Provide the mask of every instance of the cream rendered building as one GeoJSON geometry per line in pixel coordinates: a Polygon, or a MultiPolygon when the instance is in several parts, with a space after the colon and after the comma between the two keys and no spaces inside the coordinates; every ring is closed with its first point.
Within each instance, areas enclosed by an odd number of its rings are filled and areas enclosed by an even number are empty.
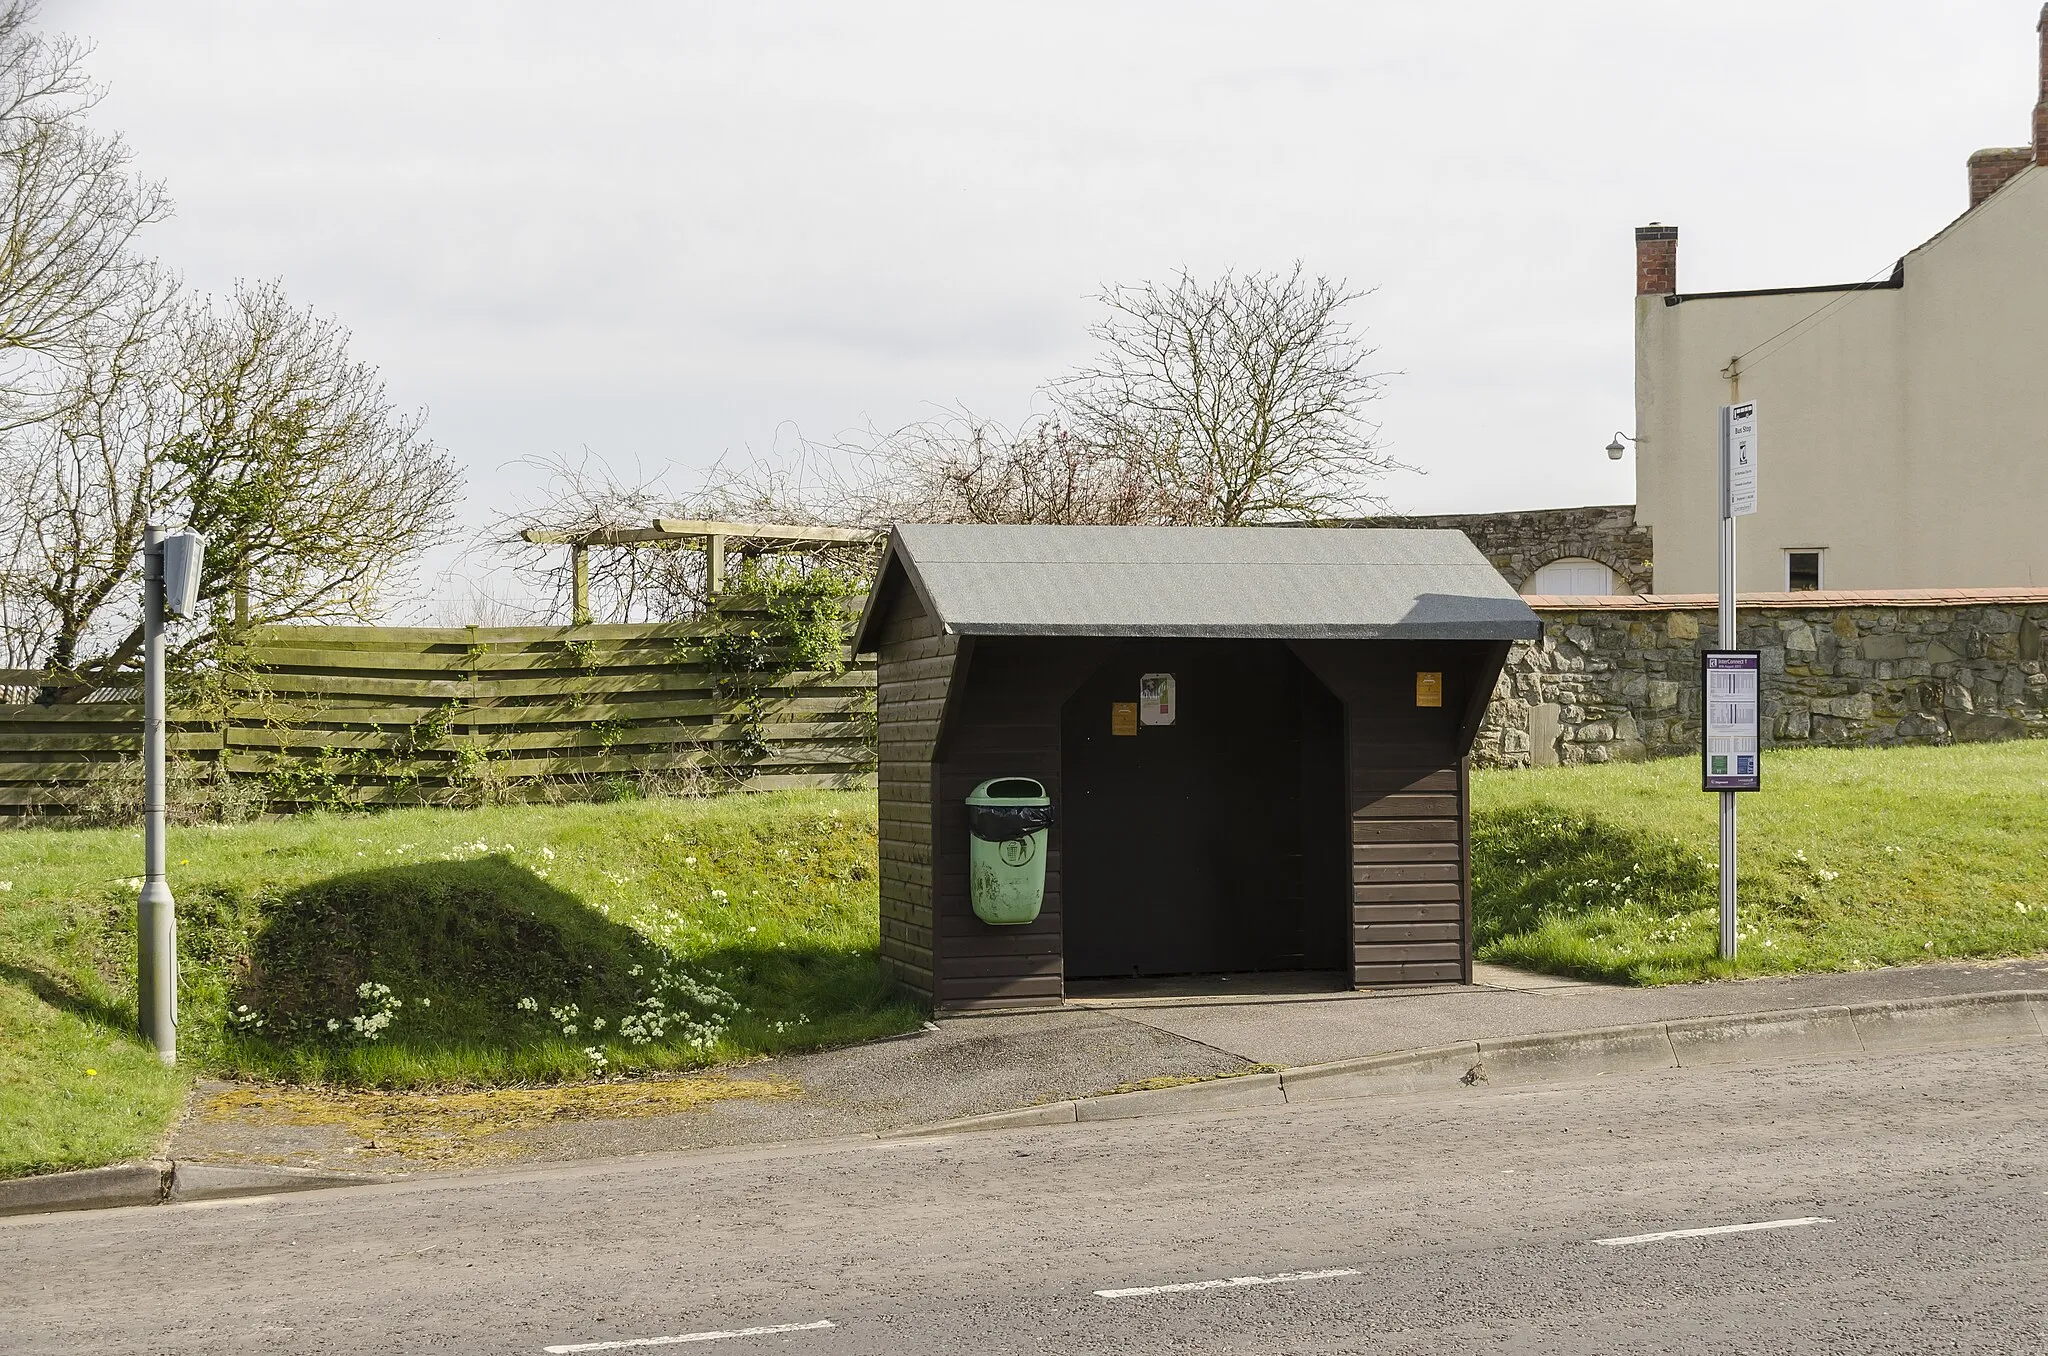
{"type": "Polygon", "coordinates": [[[1905,256],[1889,277],[1868,284],[1690,295],[1677,290],[1675,227],[1639,228],[1636,318],[1637,520],[1654,534],[1654,589],[1659,593],[1706,593],[1716,589],[1717,419],[1722,404],[1755,400],[1760,424],[1760,507],[1739,522],[1739,589],[1744,592],[2048,586],[2048,8],[2042,18],[2042,85],[2031,147],[1982,151],[1970,158],[1971,206],[1952,225],[1905,256]]]}

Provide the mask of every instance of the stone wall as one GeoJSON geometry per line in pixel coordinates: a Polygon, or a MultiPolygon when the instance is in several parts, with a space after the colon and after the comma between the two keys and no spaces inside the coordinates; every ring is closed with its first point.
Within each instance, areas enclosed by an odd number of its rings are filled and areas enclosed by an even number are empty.
{"type": "Polygon", "coordinates": [[[1542,565],[1564,558],[1585,558],[1601,562],[1615,572],[1618,593],[1647,594],[1652,586],[1653,553],[1650,528],[1637,524],[1632,504],[1491,513],[1361,519],[1349,525],[1365,527],[1449,528],[1463,531],[1518,591],[1542,565]]]}
{"type": "MultiPolygon", "coordinates": [[[[1744,594],[1738,613],[1738,648],[1761,651],[1765,747],[1947,743],[2048,736],[2048,672],[2044,672],[2042,636],[2048,625],[2048,589],[1744,594]]],[[[1539,766],[1696,754],[1700,735],[1700,653],[1716,641],[1715,601],[1705,594],[1591,600],[1530,598],[1546,627],[1542,641],[1515,644],[1472,755],[1482,765],[1539,766]]]]}

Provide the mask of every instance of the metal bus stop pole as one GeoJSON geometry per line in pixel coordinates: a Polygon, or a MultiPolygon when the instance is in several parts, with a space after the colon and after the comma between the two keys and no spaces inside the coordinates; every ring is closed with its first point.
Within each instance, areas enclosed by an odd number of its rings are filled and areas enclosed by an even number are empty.
{"type": "Polygon", "coordinates": [[[176,1063],[176,932],[174,899],[166,877],[166,747],[164,527],[152,522],[146,526],[144,549],[144,668],[145,874],[138,905],[138,1016],[141,1035],[153,1044],[163,1064],[176,1063]]]}
{"type": "MultiPolygon", "coordinates": [[[[1724,960],[1736,959],[1738,943],[1737,857],[1737,792],[1725,790],[1719,792],[1719,954],[1724,960]]],[[[1718,647],[1725,651],[1737,648],[1736,576],[1736,520],[1728,511],[1728,499],[1724,488],[1719,545],[1719,578],[1718,647]]],[[[1727,476],[1725,456],[1723,458],[1723,479],[1727,476]]]]}

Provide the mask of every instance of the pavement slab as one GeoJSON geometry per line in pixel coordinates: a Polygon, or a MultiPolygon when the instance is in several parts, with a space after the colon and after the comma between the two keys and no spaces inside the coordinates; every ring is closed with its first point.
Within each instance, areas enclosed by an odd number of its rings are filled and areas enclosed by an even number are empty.
{"type": "Polygon", "coordinates": [[[1492,967],[1478,967],[1481,984],[1410,991],[1384,989],[1281,1001],[1255,996],[1193,1000],[1177,1005],[1144,1004],[1111,1009],[1121,1016],[1239,1056],[1252,1063],[1288,1067],[1448,1044],[1691,1018],[2030,988],[2048,987],[2048,957],[2008,961],[1928,964],[1858,972],[1650,987],[1629,987],[1570,981],[1492,967]]]}

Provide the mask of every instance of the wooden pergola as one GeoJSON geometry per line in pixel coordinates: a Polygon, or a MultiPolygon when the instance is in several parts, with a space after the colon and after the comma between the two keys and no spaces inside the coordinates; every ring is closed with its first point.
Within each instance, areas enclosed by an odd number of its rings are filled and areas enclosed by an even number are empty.
{"type": "Polygon", "coordinates": [[[573,625],[590,624],[588,549],[594,546],[639,546],[647,544],[702,541],[706,554],[708,591],[713,597],[725,589],[728,552],[744,558],[768,554],[796,552],[835,545],[878,543],[885,534],[868,529],[662,518],[645,528],[603,528],[581,534],[544,529],[529,529],[521,533],[522,540],[535,545],[566,544],[571,552],[573,625]]]}

